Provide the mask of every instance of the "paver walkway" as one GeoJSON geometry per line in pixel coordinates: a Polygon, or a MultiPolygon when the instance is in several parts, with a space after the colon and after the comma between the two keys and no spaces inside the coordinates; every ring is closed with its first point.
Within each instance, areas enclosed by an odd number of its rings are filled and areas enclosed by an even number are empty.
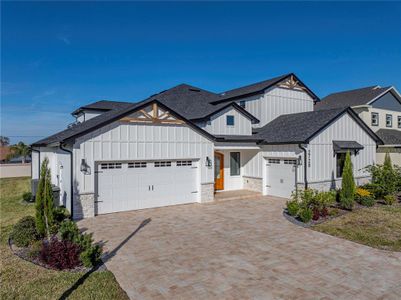
{"type": "Polygon", "coordinates": [[[121,286],[132,299],[324,299],[401,299],[401,253],[382,251],[300,227],[288,222],[282,215],[282,209],[285,203],[284,199],[268,197],[259,197],[251,200],[236,200],[210,204],[194,204],[104,215],[78,222],[79,226],[93,232],[95,239],[104,241],[106,250],[111,251],[117,249],[105,264],[114,273],[121,286]],[[151,217],[151,221],[130,237],[142,222],[151,217]]]}

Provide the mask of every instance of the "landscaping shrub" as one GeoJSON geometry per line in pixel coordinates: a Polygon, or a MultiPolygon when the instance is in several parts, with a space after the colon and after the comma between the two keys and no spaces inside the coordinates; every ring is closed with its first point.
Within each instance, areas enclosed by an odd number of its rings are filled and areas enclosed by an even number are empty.
{"type": "Polygon", "coordinates": [[[70,218],[71,216],[69,212],[65,207],[61,206],[57,207],[56,207],[53,212],[54,220],[55,222],[60,224],[65,220],[70,218]]]}
{"type": "Polygon", "coordinates": [[[39,257],[41,251],[42,245],[43,242],[40,240],[37,240],[33,241],[29,249],[28,255],[31,259],[35,259],[35,258],[39,257]]]}
{"type": "Polygon", "coordinates": [[[101,254],[102,254],[102,250],[101,246],[97,245],[92,245],[80,253],[80,259],[81,261],[85,267],[90,267],[94,266],[100,262],[101,254]]]}
{"type": "Polygon", "coordinates": [[[372,183],[365,186],[368,189],[374,193],[376,199],[380,199],[387,195],[393,194],[396,192],[401,190],[401,169],[398,167],[392,167],[391,159],[388,153],[386,153],[385,160],[383,165],[373,165],[366,168],[370,174],[372,178],[372,183]]]}
{"type": "Polygon", "coordinates": [[[64,220],[60,225],[59,232],[58,230],[59,235],[62,240],[68,240],[73,242],[76,240],[78,235],[80,234],[77,226],[76,223],[70,220],[64,220]]]}
{"type": "Polygon", "coordinates": [[[299,216],[302,221],[302,222],[307,223],[311,221],[313,214],[312,209],[307,207],[303,208],[302,208],[299,213],[299,216]]]}
{"type": "Polygon", "coordinates": [[[316,221],[320,218],[320,210],[318,208],[314,208],[313,210],[313,214],[312,218],[315,222],[316,221]]]}
{"type": "Polygon", "coordinates": [[[333,217],[339,215],[339,209],[337,208],[334,208],[330,209],[328,213],[330,214],[328,215],[333,217]]]}
{"type": "Polygon", "coordinates": [[[51,267],[57,269],[61,270],[66,269],[72,269],[80,265],[80,261],[79,256],[81,251],[80,247],[72,242],[67,240],[61,241],[55,238],[48,242],[44,242],[40,253],[40,257],[42,261],[51,267]]]}
{"type": "Polygon", "coordinates": [[[323,208],[320,212],[320,216],[323,217],[327,217],[329,215],[329,211],[327,207],[323,208]]]}
{"type": "Polygon", "coordinates": [[[287,209],[288,213],[292,216],[296,216],[298,214],[299,208],[300,210],[299,204],[297,200],[290,200],[292,201],[287,201],[287,209]]]}
{"type": "Polygon", "coordinates": [[[32,193],[30,192],[25,192],[22,197],[25,202],[32,202],[32,193]]]}
{"type": "Polygon", "coordinates": [[[387,195],[385,196],[384,197],[384,201],[386,205],[393,205],[395,203],[396,199],[397,198],[393,195],[387,195]]]}
{"type": "Polygon", "coordinates": [[[84,266],[89,267],[96,265],[100,260],[102,252],[102,247],[98,245],[93,244],[92,234],[81,234],[75,222],[69,220],[65,220],[61,223],[59,231],[59,235],[62,240],[70,241],[77,245],[81,251],[80,255],[80,259],[84,266]]]}
{"type": "Polygon", "coordinates": [[[370,207],[374,205],[375,204],[375,200],[373,195],[369,190],[359,187],[356,191],[355,200],[362,205],[370,207]]]}
{"type": "Polygon", "coordinates": [[[26,247],[30,245],[34,240],[38,239],[38,234],[36,230],[35,222],[34,218],[30,216],[26,216],[19,220],[14,226],[10,236],[13,241],[14,244],[19,247],[26,247]]]}
{"type": "Polygon", "coordinates": [[[35,213],[36,228],[38,232],[41,236],[47,236],[48,239],[50,239],[50,229],[53,224],[53,215],[54,205],[52,188],[51,183],[51,177],[50,170],[48,167],[48,160],[46,157],[43,162],[41,167],[41,171],[36,197],[36,215],[35,213]]]}
{"type": "Polygon", "coordinates": [[[348,209],[352,209],[354,204],[355,190],[355,183],[353,174],[353,170],[350,153],[348,152],[347,152],[344,164],[343,172],[342,177],[342,187],[340,193],[340,203],[343,208],[348,209]]]}
{"type": "Polygon", "coordinates": [[[77,235],[74,242],[78,245],[79,245],[82,252],[80,256],[82,262],[86,267],[90,267],[95,265],[100,261],[101,253],[102,255],[102,250],[101,246],[93,244],[92,234],[81,234],[77,235]]]}

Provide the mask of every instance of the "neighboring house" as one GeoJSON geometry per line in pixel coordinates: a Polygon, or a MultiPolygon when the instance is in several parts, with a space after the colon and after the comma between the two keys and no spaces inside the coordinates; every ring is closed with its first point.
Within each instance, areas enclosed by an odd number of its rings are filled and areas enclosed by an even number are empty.
{"type": "Polygon", "coordinates": [[[40,162],[49,157],[53,183],[60,187],[60,203],[70,209],[74,218],[92,217],[98,214],[187,203],[213,201],[216,191],[248,189],[267,195],[289,197],[294,189],[308,187],[327,189],[339,186],[346,151],[351,151],[355,177],[359,184],[370,180],[363,168],[375,162],[375,149],[382,141],[358,116],[353,110],[344,108],[313,112],[314,103],[320,99],[292,73],[276,78],[219,94],[184,84],[169,89],[137,103],[99,101],[80,108],[72,113],[78,119],[75,125],[33,144],[33,179],[38,179],[40,162]]]}
{"type": "Polygon", "coordinates": [[[316,103],[315,110],[319,110],[337,108],[351,107],[368,126],[380,137],[384,144],[379,146],[377,150],[377,163],[382,164],[384,160],[385,153],[389,152],[392,159],[393,163],[401,166],[401,94],[393,87],[388,87],[373,86],[369,87],[335,93],[329,95],[316,103]]]}

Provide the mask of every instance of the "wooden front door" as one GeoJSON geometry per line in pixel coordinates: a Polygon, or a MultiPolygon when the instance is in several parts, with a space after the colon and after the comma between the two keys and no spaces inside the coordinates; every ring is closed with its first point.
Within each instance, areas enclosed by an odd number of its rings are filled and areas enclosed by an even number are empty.
{"type": "Polygon", "coordinates": [[[224,188],[224,155],[220,153],[216,152],[215,153],[215,166],[214,164],[215,170],[214,174],[215,184],[215,190],[223,190],[224,188]]]}

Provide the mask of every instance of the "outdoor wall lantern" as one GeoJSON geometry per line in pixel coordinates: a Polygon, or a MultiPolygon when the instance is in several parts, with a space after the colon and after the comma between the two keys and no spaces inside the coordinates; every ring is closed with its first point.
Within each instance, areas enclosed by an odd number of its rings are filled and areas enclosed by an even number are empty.
{"type": "Polygon", "coordinates": [[[81,159],[80,171],[87,175],[88,174],[90,174],[90,166],[86,163],[85,159],[81,159]]]}
{"type": "Polygon", "coordinates": [[[211,167],[212,166],[212,162],[210,158],[208,156],[206,157],[205,166],[207,167],[211,167]]]}

